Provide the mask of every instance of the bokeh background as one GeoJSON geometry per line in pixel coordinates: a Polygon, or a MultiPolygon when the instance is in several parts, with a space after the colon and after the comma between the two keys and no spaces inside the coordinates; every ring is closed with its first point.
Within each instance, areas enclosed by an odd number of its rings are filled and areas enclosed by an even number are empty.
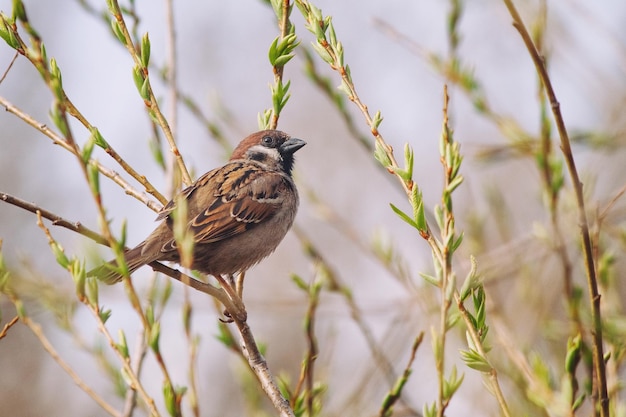
{"type": "MultiPolygon", "coordinates": [[[[455,196],[458,228],[467,234],[456,264],[460,278],[468,271],[469,254],[474,254],[484,275],[492,309],[512,345],[525,352],[535,350],[558,369],[566,326],[560,265],[555,258],[536,162],[524,150],[524,133],[538,135],[540,118],[536,76],[530,59],[502,2],[485,0],[466,1],[458,30],[462,38],[458,53],[477,81],[501,123],[476,111],[467,95],[432,64],[433,56],[446,57],[449,52],[446,24],[449,1],[318,1],[314,3],[332,17],[359,95],[373,113],[379,109],[385,118],[379,129],[398,152],[408,141],[415,150],[415,178],[430,209],[439,202],[442,180],[438,149],[442,117],[443,83],[450,83],[450,119],[465,158],[462,171],[466,181],[455,196]]],[[[305,76],[303,52],[297,49],[295,58],[285,69],[285,79],[291,80],[291,98],[280,118],[279,128],[309,142],[298,154],[296,177],[303,197],[297,223],[352,292],[368,326],[398,374],[406,362],[413,339],[421,330],[426,332],[405,397],[412,409],[436,399],[435,371],[428,333],[437,318],[438,295],[417,274],[433,270],[430,252],[425,242],[390,211],[389,202],[409,210],[403,192],[353,135],[329,98],[305,76]],[[394,260],[390,269],[375,254],[373,247],[393,248],[394,260]],[[408,281],[398,279],[400,265],[408,281]]],[[[604,208],[625,184],[626,4],[620,0],[547,2],[546,47],[550,72],[568,129],[577,140],[574,150],[592,211],[604,208]]],[[[232,145],[257,128],[257,114],[271,106],[272,69],[267,58],[268,47],[278,33],[273,12],[263,1],[175,1],[178,84],[232,145]]],[[[84,6],[105,11],[105,2],[66,0],[50,2],[24,0],[29,18],[43,39],[49,56],[57,59],[68,96],[120,154],[165,193],[170,183],[149,153],[153,130],[132,80],[132,61],[126,50],[111,36],[110,28],[84,6]]],[[[10,113],[0,112],[0,190],[33,202],[64,217],[97,229],[96,210],[75,159],[10,113]]],[[[246,295],[250,323],[258,340],[268,345],[267,357],[272,370],[293,380],[297,378],[306,342],[301,325],[308,300],[289,278],[293,272],[308,281],[316,274],[297,237],[290,233],[274,255],[248,273],[246,295]]],[[[328,384],[323,416],[375,415],[389,386],[342,297],[327,291],[322,294],[316,325],[320,349],[316,374],[328,384]]],[[[45,352],[27,328],[16,325],[0,343],[0,405],[13,416],[58,415],[94,416],[103,414],[45,352]]],[[[247,387],[254,386],[244,364],[215,339],[218,313],[206,295],[190,293],[194,308],[193,329],[201,339],[197,370],[202,416],[258,415],[247,387]]],[[[33,214],[0,202],[0,237],[5,261],[14,270],[41,283],[32,289],[34,298],[47,291],[73,297],[72,278],[57,265],[33,214]]],[[[64,358],[107,399],[120,406],[107,376],[81,344],[104,345],[88,312],[78,309],[73,319],[83,341],[60,329],[50,309],[34,301],[29,310],[64,358]]],[[[229,154],[198,119],[180,104],[176,134],[181,153],[196,177],[223,162],[229,154]]],[[[52,96],[34,68],[20,56],[0,86],[0,95],[43,123],[47,123],[52,96]]],[[[448,341],[447,360],[465,371],[465,382],[448,409],[449,416],[498,415],[497,404],[480,382],[481,376],[463,366],[457,353],[465,341],[460,330],[448,341]]],[[[101,188],[115,232],[127,220],[129,244],[138,243],[152,230],[154,213],[105,179],[101,188]]],[[[173,298],[162,317],[164,353],[174,380],[187,384],[187,345],[181,327],[182,285],[175,284],[173,298]]],[[[167,56],[164,2],[137,1],[140,33],[148,32],[152,43],[152,61],[162,66],[167,56]]],[[[140,326],[120,286],[101,288],[101,302],[114,311],[109,323],[114,335],[122,327],[132,341],[140,326]]],[[[561,200],[576,283],[585,286],[578,250],[574,203],[569,185],[561,200]]],[[[67,252],[95,263],[97,257],[110,258],[111,252],[65,230],[51,228],[67,252]]],[[[147,387],[159,396],[163,377],[150,357],[143,372],[147,387]]],[[[624,203],[618,197],[610,218],[614,237],[624,232],[624,203]]],[[[518,4],[527,23],[536,24],[543,2],[533,1],[518,4]]],[[[296,9],[291,16],[303,45],[308,48],[313,39],[296,9]]],[[[513,406],[524,407],[515,383],[507,380],[505,371],[504,384],[513,406]]],[[[368,139],[368,128],[359,112],[347,103],[357,130],[368,139]]],[[[15,51],[0,44],[0,73],[8,67],[15,51]]],[[[164,83],[152,81],[166,114],[170,105],[164,83]]],[[[316,69],[336,86],[340,80],[315,56],[316,69]]],[[[140,289],[149,284],[152,274],[146,267],[133,278],[140,289]]],[[[11,304],[1,296],[2,325],[14,315],[11,304]]],[[[87,140],[90,134],[77,124],[72,125],[79,144],[87,140]]],[[[622,265],[623,245],[615,248],[616,272],[622,265]]],[[[96,158],[122,172],[102,151],[96,158]]],[[[624,299],[626,287],[622,282],[612,296],[624,299]]],[[[0,0],[0,10],[10,14],[11,1],[0,0]]],[[[504,351],[494,330],[494,354],[504,351]]]]}

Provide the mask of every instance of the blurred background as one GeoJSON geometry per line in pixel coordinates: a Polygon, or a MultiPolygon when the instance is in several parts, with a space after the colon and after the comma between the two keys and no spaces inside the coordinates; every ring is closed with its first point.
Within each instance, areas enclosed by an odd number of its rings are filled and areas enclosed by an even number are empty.
{"type": "MultiPolygon", "coordinates": [[[[492,330],[494,357],[502,362],[504,388],[514,410],[529,410],[504,345],[539,354],[558,375],[569,329],[562,275],[540,173],[533,153],[541,127],[538,81],[531,61],[503,3],[488,0],[465,2],[457,30],[461,41],[453,52],[446,25],[452,1],[342,1],[318,0],[313,3],[331,16],[360,97],[372,113],[381,110],[384,120],[379,129],[401,159],[405,142],[415,148],[415,179],[430,210],[440,202],[442,176],[438,147],[441,130],[444,82],[449,84],[451,123],[465,159],[461,170],[466,180],[455,195],[457,229],[465,232],[465,240],[454,262],[460,280],[469,271],[469,254],[475,255],[485,282],[492,316],[499,325],[492,330]],[[440,66],[454,51],[473,86],[469,93],[440,66]],[[488,112],[475,107],[477,97],[486,100],[488,112]]],[[[418,275],[433,272],[432,259],[425,241],[390,211],[389,202],[410,211],[404,192],[358,140],[359,135],[374,143],[360,112],[346,99],[347,112],[355,125],[351,128],[325,93],[307,76],[304,51],[300,48],[285,70],[285,80],[291,80],[291,97],[280,118],[279,128],[309,143],[297,156],[296,177],[302,197],[296,224],[351,291],[363,321],[398,376],[407,362],[413,339],[423,330],[427,336],[418,353],[402,407],[419,410],[436,399],[435,371],[428,330],[438,321],[439,294],[418,275]]],[[[600,250],[612,253],[612,291],[606,298],[618,317],[626,287],[619,279],[624,267],[625,206],[620,193],[625,185],[626,3],[616,0],[594,2],[570,0],[547,3],[544,43],[550,73],[574,147],[595,230],[602,231],[600,250]],[[596,219],[607,208],[602,226],[596,219]]],[[[229,153],[215,138],[216,131],[232,145],[258,128],[257,115],[271,105],[272,70],[266,54],[278,31],[273,10],[262,1],[174,1],[179,90],[196,103],[213,128],[213,132],[181,103],[175,132],[181,152],[194,178],[224,162],[229,153]]],[[[60,67],[67,96],[124,159],[165,193],[171,191],[170,182],[149,152],[154,131],[132,79],[132,60],[98,14],[106,10],[106,2],[69,0],[46,2],[24,0],[29,19],[60,67]]],[[[88,349],[108,349],[88,312],[75,304],[71,277],[57,265],[34,215],[0,202],[0,237],[5,261],[33,295],[28,310],[63,357],[100,395],[121,407],[110,379],[88,349]],[[64,305],[74,310],[70,332],[63,329],[53,311],[64,305]]],[[[34,203],[65,218],[98,230],[96,209],[75,158],[9,112],[0,112],[0,190],[34,203]]],[[[317,273],[298,238],[291,232],[273,256],[247,273],[245,300],[256,339],[266,345],[270,369],[296,383],[307,341],[301,324],[309,301],[289,277],[295,273],[308,283],[317,273]]],[[[390,384],[344,296],[322,291],[316,326],[320,351],[315,374],[328,385],[322,416],[375,415],[390,384]]],[[[97,416],[104,412],[53,362],[27,327],[17,325],[0,342],[0,404],[14,416],[55,415],[97,416]]],[[[192,329],[200,338],[197,372],[201,416],[231,416],[272,414],[242,361],[216,339],[218,313],[207,295],[188,292],[194,308],[192,329]]],[[[19,56],[0,86],[0,95],[42,123],[48,124],[52,95],[30,62],[19,56]]],[[[446,348],[447,367],[456,364],[466,374],[464,383],[448,409],[447,416],[498,415],[498,405],[481,383],[481,375],[463,366],[458,353],[465,343],[463,331],[453,331],[446,348]]],[[[103,199],[116,234],[126,220],[130,246],[140,242],[155,226],[155,214],[112,182],[102,178],[103,199]]],[[[177,284],[162,317],[162,350],[175,383],[187,385],[188,347],[180,321],[184,287],[177,284]]],[[[137,1],[138,31],[150,33],[152,61],[160,69],[167,60],[166,3],[137,1]]],[[[567,181],[558,203],[574,284],[585,288],[573,194],[567,181]]],[[[100,301],[114,312],[108,323],[112,334],[123,328],[132,346],[140,325],[121,286],[101,288],[100,301]]],[[[87,259],[89,267],[113,254],[82,236],[49,226],[68,254],[87,259]]],[[[146,387],[159,398],[163,377],[150,354],[143,371],[146,387]]],[[[541,25],[544,2],[533,1],[517,4],[528,26],[541,25]]],[[[296,9],[291,17],[303,46],[310,51],[313,38],[296,9]]],[[[151,82],[167,116],[172,103],[155,69],[151,82]]],[[[340,79],[315,55],[316,72],[337,87],[340,79]]],[[[139,291],[147,291],[153,273],[145,267],[133,276],[139,291]]],[[[3,42],[0,46],[0,74],[9,66],[15,52],[3,42]]],[[[2,326],[15,315],[12,305],[1,296],[2,326]]],[[[93,156],[119,173],[123,171],[99,148],[93,156]]],[[[80,145],[91,135],[76,122],[71,126],[80,145]]],[[[0,0],[0,11],[11,14],[11,1],[0,0]]]]}

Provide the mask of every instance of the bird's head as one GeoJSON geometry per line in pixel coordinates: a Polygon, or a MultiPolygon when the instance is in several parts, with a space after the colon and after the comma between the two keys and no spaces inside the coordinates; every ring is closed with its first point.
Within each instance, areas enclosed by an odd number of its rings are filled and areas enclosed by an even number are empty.
{"type": "Polygon", "coordinates": [[[290,175],[293,168],[294,158],[293,156],[295,152],[304,146],[306,142],[297,138],[292,138],[284,132],[276,130],[265,130],[254,133],[243,139],[235,149],[230,159],[233,160],[242,159],[253,160],[265,165],[270,169],[279,170],[284,172],[290,175]]]}

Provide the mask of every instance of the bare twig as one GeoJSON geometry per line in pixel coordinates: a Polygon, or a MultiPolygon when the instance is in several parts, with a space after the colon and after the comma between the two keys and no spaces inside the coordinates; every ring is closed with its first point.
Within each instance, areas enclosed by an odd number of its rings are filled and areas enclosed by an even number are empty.
{"type": "MultiPolygon", "coordinates": [[[[167,37],[167,46],[165,70],[163,74],[167,87],[169,98],[169,103],[168,120],[172,136],[178,138],[178,107],[179,93],[177,79],[177,58],[176,37],[173,2],[172,0],[165,0],[167,37]]],[[[176,179],[180,177],[174,175],[177,159],[172,157],[173,153],[168,153],[170,162],[166,165],[167,175],[171,180],[171,186],[176,189],[176,179]]]]}
{"type": "Polygon", "coordinates": [[[523,21],[511,0],[503,0],[513,20],[513,25],[518,31],[533,61],[549,100],[561,142],[561,149],[565,159],[575,193],[578,207],[579,224],[583,245],[584,260],[587,274],[588,291],[590,300],[593,328],[591,332],[593,339],[593,353],[597,394],[602,417],[608,417],[610,412],[603,348],[603,334],[600,304],[601,304],[601,297],[599,293],[588,221],[585,206],[583,186],[580,180],[573,155],[567,130],[560,110],[560,106],[543,60],[529,34],[523,21]]]}
{"type": "Polygon", "coordinates": [[[261,384],[263,389],[279,413],[281,417],[296,417],[288,402],[279,390],[275,380],[269,369],[266,361],[258,349],[256,342],[247,322],[239,320],[233,316],[234,321],[238,328],[242,339],[243,349],[243,353],[247,360],[250,367],[261,384]]]}
{"type": "Polygon", "coordinates": [[[3,329],[0,332],[0,339],[4,338],[7,334],[9,329],[17,323],[19,319],[19,316],[15,316],[14,318],[4,325],[3,329]]]}
{"type": "Polygon", "coordinates": [[[29,316],[25,316],[20,318],[22,322],[30,329],[40,342],[46,351],[72,379],[76,385],[84,391],[90,397],[108,414],[115,417],[120,417],[120,413],[116,410],[94,391],[92,389],[83,379],[79,377],[69,364],[62,359],[43,332],[41,326],[31,320],[29,316]]]}
{"type": "Polygon", "coordinates": [[[13,57],[7,68],[4,72],[0,78],[0,85],[4,81],[11,69],[13,65],[17,59],[20,53],[16,52],[13,57]]]}

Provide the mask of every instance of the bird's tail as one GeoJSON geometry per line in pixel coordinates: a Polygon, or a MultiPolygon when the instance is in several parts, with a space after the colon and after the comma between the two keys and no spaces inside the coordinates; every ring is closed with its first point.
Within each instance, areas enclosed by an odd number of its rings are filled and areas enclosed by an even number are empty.
{"type": "MultiPolygon", "coordinates": [[[[102,282],[109,285],[114,284],[122,280],[123,276],[118,270],[119,270],[118,264],[116,260],[111,261],[91,270],[86,273],[87,277],[95,277],[102,282]]],[[[129,275],[142,266],[153,261],[154,259],[147,258],[142,253],[143,243],[138,246],[124,253],[125,260],[128,267],[129,275]]]]}

